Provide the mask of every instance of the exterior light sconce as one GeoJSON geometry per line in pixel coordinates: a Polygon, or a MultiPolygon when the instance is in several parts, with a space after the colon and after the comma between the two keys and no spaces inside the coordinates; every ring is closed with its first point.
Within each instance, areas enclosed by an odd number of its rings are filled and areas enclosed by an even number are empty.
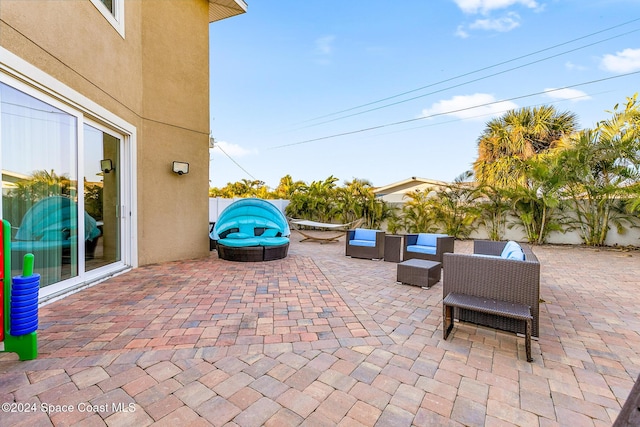
{"type": "Polygon", "coordinates": [[[115,169],[113,167],[112,160],[110,159],[104,159],[100,161],[100,168],[102,171],[102,172],[106,174],[115,169]]]}
{"type": "Polygon", "coordinates": [[[180,175],[188,174],[189,172],[189,163],[185,162],[174,161],[172,165],[172,171],[177,174],[180,175]]]}

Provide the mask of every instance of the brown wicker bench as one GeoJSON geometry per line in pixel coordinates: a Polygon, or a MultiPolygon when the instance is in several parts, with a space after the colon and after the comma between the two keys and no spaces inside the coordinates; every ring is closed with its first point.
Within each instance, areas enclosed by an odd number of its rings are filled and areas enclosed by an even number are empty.
{"type": "MultiPolygon", "coordinates": [[[[528,244],[520,244],[526,256],[525,261],[510,260],[499,257],[506,243],[502,242],[475,240],[474,245],[474,254],[454,253],[443,253],[443,298],[450,293],[470,295],[529,306],[533,317],[532,332],[532,338],[539,337],[540,275],[540,263],[528,244]],[[478,256],[478,254],[495,256],[478,256]]],[[[463,309],[456,309],[453,314],[459,320],[525,335],[524,323],[519,320],[463,309]]]]}
{"type": "Polygon", "coordinates": [[[533,316],[531,314],[530,307],[522,304],[513,303],[507,302],[475,296],[453,293],[449,293],[443,300],[443,337],[446,340],[453,327],[453,309],[458,308],[524,321],[525,323],[525,344],[527,361],[532,362],[531,351],[531,336],[533,316]]]}

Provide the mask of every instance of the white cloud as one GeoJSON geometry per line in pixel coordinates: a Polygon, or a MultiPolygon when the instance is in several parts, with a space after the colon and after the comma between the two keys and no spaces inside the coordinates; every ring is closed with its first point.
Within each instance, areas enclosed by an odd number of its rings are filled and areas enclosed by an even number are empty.
{"type": "Polygon", "coordinates": [[[574,70],[582,71],[588,69],[584,66],[580,66],[582,65],[572,63],[571,61],[567,61],[565,64],[565,67],[569,70],[571,71],[574,70]]]}
{"type": "Polygon", "coordinates": [[[233,158],[243,157],[245,156],[258,154],[258,151],[254,149],[253,150],[247,149],[237,144],[231,143],[224,141],[217,141],[216,139],[213,152],[214,155],[224,155],[224,153],[233,158]],[[222,150],[216,150],[215,148],[217,146],[222,150]]]}
{"type": "Polygon", "coordinates": [[[519,4],[532,9],[539,9],[540,7],[538,3],[534,0],[453,0],[464,13],[473,14],[481,13],[483,14],[487,14],[493,10],[504,9],[514,5],[519,4]]]}
{"type": "Polygon", "coordinates": [[[455,36],[462,38],[468,38],[469,36],[468,32],[466,32],[463,25],[459,25],[455,33],[454,32],[455,36]]]}
{"type": "Polygon", "coordinates": [[[456,96],[447,100],[442,100],[434,104],[430,108],[422,110],[422,116],[425,117],[436,115],[448,115],[463,119],[474,119],[485,120],[487,116],[493,116],[501,114],[509,110],[518,108],[517,104],[510,101],[496,101],[494,96],[490,94],[478,93],[472,95],[456,96]]]}
{"type": "Polygon", "coordinates": [[[321,37],[315,40],[315,52],[320,55],[330,55],[333,50],[333,43],[335,40],[335,36],[330,35],[328,36],[321,37]]]}
{"type": "Polygon", "coordinates": [[[626,73],[640,70],[640,49],[634,49],[628,48],[614,54],[608,54],[603,57],[601,61],[601,68],[614,73],[626,73]]]}
{"type": "Polygon", "coordinates": [[[330,58],[333,51],[333,45],[335,40],[335,36],[331,35],[327,35],[319,38],[315,40],[315,49],[314,51],[315,57],[314,61],[321,65],[329,65],[331,62],[330,58]]]}
{"type": "Polygon", "coordinates": [[[486,18],[488,19],[478,19],[473,23],[469,25],[469,28],[474,29],[493,31],[503,32],[507,32],[512,30],[520,26],[520,18],[518,14],[513,12],[509,12],[506,16],[500,18],[494,19],[486,18]]]}
{"type": "Polygon", "coordinates": [[[576,102],[591,99],[591,97],[584,92],[579,90],[569,88],[561,89],[547,88],[543,90],[547,96],[554,99],[566,100],[570,100],[576,102]]]}

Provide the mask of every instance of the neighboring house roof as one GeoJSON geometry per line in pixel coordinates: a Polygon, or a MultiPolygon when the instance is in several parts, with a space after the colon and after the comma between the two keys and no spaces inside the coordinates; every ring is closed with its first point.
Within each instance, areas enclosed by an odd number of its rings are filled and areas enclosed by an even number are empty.
{"type": "Polygon", "coordinates": [[[16,188],[18,182],[28,180],[30,177],[27,175],[19,173],[6,170],[2,170],[2,182],[3,194],[9,189],[16,188]]]}
{"type": "Polygon", "coordinates": [[[209,22],[214,22],[247,12],[247,3],[243,0],[209,0],[209,22]]]}
{"type": "Polygon", "coordinates": [[[384,186],[373,189],[375,196],[382,199],[385,201],[392,203],[403,203],[406,201],[405,194],[411,191],[420,190],[424,190],[428,188],[438,188],[450,184],[443,181],[414,177],[384,186]]]}

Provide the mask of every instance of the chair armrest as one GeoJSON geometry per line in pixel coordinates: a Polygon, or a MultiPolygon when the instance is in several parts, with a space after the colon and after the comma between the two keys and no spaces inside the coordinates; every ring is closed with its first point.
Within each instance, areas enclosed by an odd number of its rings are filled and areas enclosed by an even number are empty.
{"type": "Polygon", "coordinates": [[[454,252],[454,237],[452,236],[446,236],[442,237],[438,237],[436,240],[437,244],[436,249],[437,253],[440,254],[454,252]]]}
{"type": "Polygon", "coordinates": [[[350,229],[346,231],[345,236],[345,253],[346,257],[351,255],[349,242],[354,238],[355,233],[355,229],[350,229]]]}
{"type": "Polygon", "coordinates": [[[482,254],[489,255],[500,256],[507,242],[505,241],[478,240],[477,240],[474,240],[474,245],[473,254],[482,254]]]}
{"type": "Polygon", "coordinates": [[[405,234],[404,237],[404,246],[405,248],[410,245],[415,245],[417,242],[418,234],[405,234]]]}

